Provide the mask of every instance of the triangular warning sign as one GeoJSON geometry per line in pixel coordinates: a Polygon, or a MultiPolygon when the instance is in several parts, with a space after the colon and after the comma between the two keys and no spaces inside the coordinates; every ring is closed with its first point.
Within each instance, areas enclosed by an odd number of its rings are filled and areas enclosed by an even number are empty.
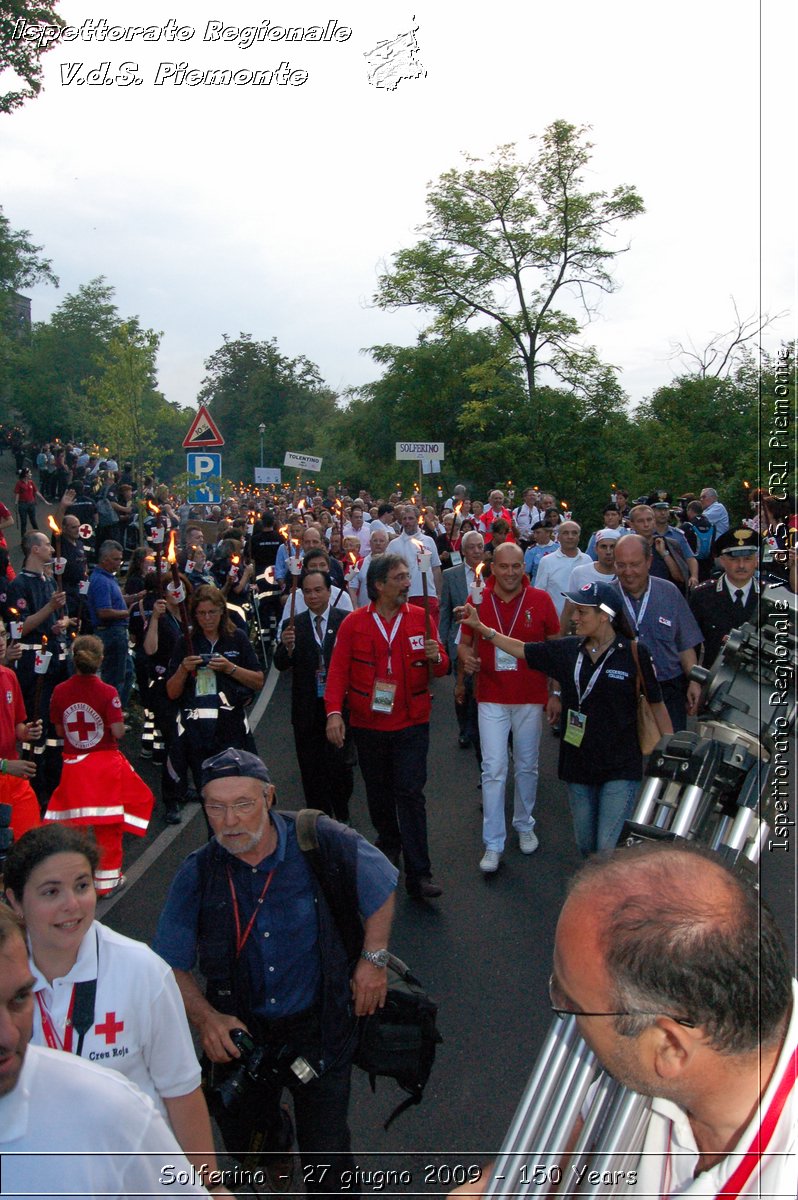
{"type": "Polygon", "coordinates": [[[204,403],[200,407],[182,444],[185,449],[220,447],[224,445],[224,439],[204,403]]]}

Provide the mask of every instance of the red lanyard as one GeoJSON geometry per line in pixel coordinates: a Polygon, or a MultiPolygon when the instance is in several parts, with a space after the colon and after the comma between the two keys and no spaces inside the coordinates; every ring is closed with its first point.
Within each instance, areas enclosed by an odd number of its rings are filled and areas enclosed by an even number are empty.
{"type": "Polygon", "coordinates": [[[259,907],[262,903],[271,882],[274,872],[273,868],[269,873],[255,907],[242,936],[238,902],[231,871],[228,865],[227,874],[232,900],[236,932],[236,958],[240,957],[242,951],[249,937],[255,921],[259,907]]]}
{"type": "MultiPolygon", "coordinates": [[[[774,1133],[786,1103],[798,1076],[798,1048],[792,1052],[784,1074],[771,1100],[770,1104],[749,1148],[745,1153],[725,1185],[717,1192],[716,1200],[736,1200],[760,1163],[774,1133]]],[[[666,1200],[670,1183],[670,1156],[671,1134],[669,1136],[665,1189],[662,1200],[666,1200]]]]}
{"type": "Polygon", "coordinates": [[[507,637],[511,637],[525,598],[525,593],[523,588],[514,613],[507,630],[505,630],[503,620],[496,602],[495,596],[492,592],[490,597],[500,632],[507,637]]]}
{"type": "Polygon", "coordinates": [[[798,1048],[792,1052],[784,1074],[772,1098],[769,1106],[748,1150],[726,1184],[718,1193],[718,1198],[722,1197],[726,1200],[735,1200],[758,1166],[771,1140],[787,1100],[798,1076],[798,1048]]]}
{"type": "Polygon", "coordinates": [[[63,1041],[59,1036],[51,1017],[44,1003],[40,992],[36,992],[36,999],[39,1007],[42,1023],[43,1034],[48,1047],[52,1049],[61,1050],[71,1054],[73,1037],[73,1013],[75,1001],[76,988],[73,984],[66,1021],[63,1041]]]}

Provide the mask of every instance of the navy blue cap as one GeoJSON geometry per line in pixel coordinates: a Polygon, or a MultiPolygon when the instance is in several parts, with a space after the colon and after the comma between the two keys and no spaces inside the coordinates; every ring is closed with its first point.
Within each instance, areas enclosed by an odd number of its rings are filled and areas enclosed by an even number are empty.
{"type": "Polygon", "coordinates": [[[619,609],[619,598],[616,590],[608,584],[597,582],[587,582],[576,590],[560,593],[566,598],[578,605],[599,607],[611,617],[615,616],[619,609]]]}
{"type": "Polygon", "coordinates": [[[271,783],[269,772],[259,757],[248,752],[233,748],[229,748],[204,760],[201,766],[201,790],[213,780],[230,777],[240,777],[255,778],[267,783],[271,783]]]}

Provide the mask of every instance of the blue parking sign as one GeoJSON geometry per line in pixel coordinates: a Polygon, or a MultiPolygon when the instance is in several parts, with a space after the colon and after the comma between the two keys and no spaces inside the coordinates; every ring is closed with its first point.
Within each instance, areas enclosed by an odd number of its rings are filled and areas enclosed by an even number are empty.
{"type": "Polygon", "coordinates": [[[221,481],[222,459],[221,454],[200,451],[187,453],[188,495],[189,503],[200,504],[218,503],[221,498],[221,481]]]}

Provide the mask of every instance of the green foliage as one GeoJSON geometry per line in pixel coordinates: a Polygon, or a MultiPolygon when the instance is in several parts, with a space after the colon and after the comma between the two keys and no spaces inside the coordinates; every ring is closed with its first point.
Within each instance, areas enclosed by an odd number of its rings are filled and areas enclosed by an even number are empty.
{"type": "Polygon", "coordinates": [[[19,19],[34,24],[63,27],[65,22],[55,11],[55,4],[35,2],[28,0],[4,0],[0,13],[0,72],[7,70],[13,73],[25,86],[21,89],[0,93],[0,113],[10,113],[29,99],[38,95],[42,87],[42,68],[40,58],[54,43],[42,46],[33,41],[13,38],[14,27],[19,19]]]}
{"type": "Polygon", "coordinates": [[[15,394],[17,405],[35,437],[45,439],[53,435],[55,415],[61,433],[96,440],[94,412],[87,400],[84,381],[96,373],[99,363],[107,353],[112,336],[123,324],[113,299],[114,291],[104,278],[99,277],[81,286],[75,294],[67,295],[48,322],[36,323],[33,328],[29,354],[20,370],[15,394]]]}
{"type": "Polygon", "coordinates": [[[151,330],[142,330],[135,319],[119,325],[110,336],[105,354],[97,361],[97,374],[86,381],[87,397],[91,408],[97,437],[123,459],[133,461],[135,474],[140,479],[148,462],[157,461],[160,438],[159,420],[165,401],[155,390],[156,369],[155,360],[161,335],[151,330]]]}
{"type": "Polygon", "coordinates": [[[632,186],[620,185],[610,193],[585,191],[583,176],[592,146],[586,139],[587,129],[559,120],[545,130],[536,155],[520,161],[514,145],[499,146],[488,164],[467,155],[465,170],[448,170],[427,192],[427,221],[417,230],[422,236],[415,246],[395,253],[391,268],[380,277],[375,303],[387,309],[416,305],[434,314],[434,329],[445,336],[475,319],[496,324],[500,333],[500,344],[521,362],[529,398],[534,397],[540,371],[546,367],[557,379],[578,390],[588,387],[599,368],[594,352],[577,343],[581,328],[591,317],[596,294],[615,290],[610,267],[623,248],[610,248],[608,241],[618,225],[643,211],[643,202],[632,186]],[[583,322],[557,306],[568,296],[575,297],[584,310],[583,322]]]}
{"type": "Polygon", "coordinates": [[[235,341],[225,336],[223,344],[205,363],[207,373],[200,390],[199,400],[208,404],[225,440],[225,472],[235,478],[252,482],[254,466],[260,464],[260,439],[258,428],[261,423],[267,425],[264,440],[264,466],[281,466],[287,450],[324,457],[324,475],[329,478],[337,464],[329,462],[327,429],[336,414],[336,395],[324,383],[316,365],[302,355],[291,360],[279,352],[275,338],[256,342],[250,334],[241,333],[235,341]]]}

